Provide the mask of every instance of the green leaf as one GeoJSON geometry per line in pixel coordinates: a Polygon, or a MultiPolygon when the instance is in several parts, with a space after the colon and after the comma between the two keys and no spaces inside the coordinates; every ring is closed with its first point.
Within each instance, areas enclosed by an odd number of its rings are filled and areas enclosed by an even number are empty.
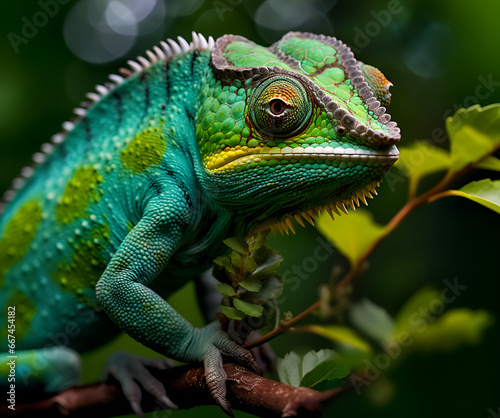
{"type": "Polygon", "coordinates": [[[254,276],[261,275],[265,275],[270,273],[275,274],[275,270],[279,267],[281,262],[283,261],[283,257],[276,251],[263,246],[259,252],[262,252],[259,255],[260,260],[255,260],[258,265],[253,274],[254,276]]]}
{"type": "MultiPolygon", "coordinates": [[[[350,370],[342,364],[341,360],[329,360],[323,362],[312,369],[311,371],[304,375],[300,383],[300,386],[307,387],[315,387],[323,382],[327,381],[336,380],[346,376],[350,373],[350,370]]],[[[337,383],[335,381],[335,386],[337,383]]]]}
{"type": "Polygon", "coordinates": [[[257,292],[261,290],[262,286],[262,282],[259,280],[255,278],[251,277],[248,277],[243,280],[239,282],[239,285],[245,289],[251,292],[257,292]]]}
{"type": "Polygon", "coordinates": [[[285,384],[296,387],[300,387],[300,382],[302,375],[302,358],[298,354],[293,351],[289,352],[291,353],[287,353],[283,359],[278,358],[277,366],[277,370],[280,381],[285,384]]]}
{"type": "Polygon", "coordinates": [[[225,283],[220,283],[216,285],[215,288],[217,290],[224,296],[232,297],[237,295],[233,288],[229,285],[225,283]]]}
{"type": "Polygon", "coordinates": [[[244,319],[247,315],[246,313],[242,312],[239,310],[232,307],[221,305],[220,307],[221,311],[224,315],[230,319],[239,320],[240,320],[244,319]]]}
{"type": "Polygon", "coordinates": [[[223,268],[227,270],[232,274],[236,274],[236,270],[234,266],[232,265],[230,257],[226,256],[220,256],[215,259],[214,258],[214,263],[223,268]]]}
{"type": "Polygon", "coordinates": [[[263,310],[263,306],[257,305],[238,299],[234,299],[233,302],[234,306],[239,310],[250,316],[254,317],[258,317],[262,316],[263,310]]]}
{"type": "Polygon", "coordinates": [[[446,192],[446,194],[464,197],[482,205],[500,214],[500,180],[493,181],[489,179],[483,179],[483,180],[472,182],[458,190],[451,190],[446,192]]]}
{"type": "Polygon", "coordinates": [[[370,352],[372,347],[365,341],[353,330],[347,327],[335,325],[328,325],[324,326],[320,325],[307,325],[303,327],[305,331],[311,332],[324,337],[336,343],[341,343],[365,352],[370,352]]]}
{"type": "Polygon", "coordinates": [[[253,251],[262,247],[263,247],[266,242],[267,236],[270,230],[266,230],[266,231],[259,232],[251,237],[248,241],[248,246],[250,251],[253,251]]]}
{"type": "Polygon", "coordinates": [[[349,216],[342,216],[333,221],[328,214],[324,213],[318,218],[317,225],[320,232],[328,239],[348,258],[352,265],[356,265],[365,251],[381,236],[385,233],[385,227],[375,222],[370,212],[363,210],[358,210],[357,212],[349,214],[349,216]]]}
{"type": "Polygon", "coordinates": [[[314,384],[311,388],[318,391],[324,391],[342,386],[345,383],[343,379],[334,378],[332,379],[324,380],[320,381],[316,384],[314,384]]]}
{"type": "Polygon", "coordinates": [[[284,286],[284,281],[282,276],[276,273],[263,278],[262,275],[258,275],[260,281],[261,279],[262,287],[258,293],[250,293],[245,295],[245,300],[250,301],[257,303],[262,303],[267,300],[275,299],[282,293],[284,286]]]}
{"type": "Polygon", "coordinates": [[[500,171],[500,159],[497,158],[493,156],[489,156],[480,162],[477,166],[477,168],[485,169],[495,171],[500,171]]]}
{"type": "Polygon", "coordinates": [[[423,331],[414,335],[414,347],[426,352],[437,351],[451,351],[466,344],[477,344],[482,339],[485,329],[492,325],[493,321],[492,315],[484,310],[479,310],[473,311],[466,308],[452,309],[445,313],[434,322],[428,324],[427,328],[423,331]]]}
{"type": "Polygon", "coordinates": [[[350,373],[349,368],[343,364],[342,359],[332,350],[324,349],[317,352],[311,351],[305,354],[303,358],[293,351],[285,355],[284,359],[278,359],[278,364],[277,368],[279,377],[281,382],[295,387],[303,386],[308,387],[314,386],[316,388],[329,386],[333,387],[338,386],[341,382],[335,381],[346,376],[350,373]],[[321,382],[325,382],[322,386],[318,386],[321,382]],[[334,381],[327,384],[330,381],[334,381]]]}
{"type": "Polygon", "coordinates": [[[247,253],[248,249],[248,245],[246,241],[243,238],[239,237],[233,237],[223,240],[224,244],[233,250],[243,255],[247,253]]]}
{"type": "Polygon", "coordinates": [[[389,315],[385,309],[377,305],[368,299],[365,298],[352,306],[348,312],[349,318],[354,325],[365,334],[379,342],[385,342],[391,339],[394,333],[394,327],[395,327],[393,318],[389,315]]]}
{"type": "Polygon", "coordinates": [[[311,351],[304,356],[302,364],[302,371],[303,375],[300,382],[300,386],[307,387],[313,387],[321,382],[336,379],[340,379],[348,375],[350,371],[343,363],[341,359],[333,350],[324,349],[317,352],[311,351]]]}
{"type": "Polygon", "coordinates": [[[238,269],[241,267],[242,263],[242,257],[239,252],[233,251],[232,251],[230,256],[231,260],[231,264],[237,269],[238,269]]]}
{"type": "Polygon", "coordinates": [[[397,336],[404,332],[408,332],[411,335],[416,334],[421,328],[421,319],[429,316],[430,304],[435,300],[440,300],[440,295],[438,291],[429,287],[425,287],[413,295],[403,306],[396,316],[395,321],[394,334],[397,336]]]}
{"type": "Polygon", "coordinates": [[[245,257],[243,261],[243,266],[242,264],[243,269],[243,273],[252,273],[257,269],[257,265],[254,259],[250,257],[245,257]]]}
{"type": "Polygon", "coordinates": [[[409,178],[409,193],[411,197],[416,194],[418,184],[422,177],[441,171],[445,171],[449,168],[451,161],[449,153],[442,149],[432,145],[425,141],[417,141],[409,146],[400,149],[399,168],[404,171],[409,178]]]}
{"type": "Polygon", "coordinates": [[[494,104],[484,107],[475,105],[467,109],[460,109],[451,117],[447,118],[446,123],[446,127],[450,141],[450,151],[451,163],[449,174],[455,173],[468,165],[493,152],[500,147],[500,104],[494,104]]]}

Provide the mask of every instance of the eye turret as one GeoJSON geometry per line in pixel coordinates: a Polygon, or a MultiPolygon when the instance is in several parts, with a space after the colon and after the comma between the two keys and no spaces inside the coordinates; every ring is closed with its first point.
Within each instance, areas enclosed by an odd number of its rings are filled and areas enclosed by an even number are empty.
{"type": "Polygon", "coordinates": [[[309,95],[304,86],[297,80],[291,77],[277,76],[262,81],[255,89],[251,97],[249,104],[249,112],[251,121],[255,128],[265,137],[286,139],[298,135],[309,125],[312,114],[312,103],[309,95]]]}

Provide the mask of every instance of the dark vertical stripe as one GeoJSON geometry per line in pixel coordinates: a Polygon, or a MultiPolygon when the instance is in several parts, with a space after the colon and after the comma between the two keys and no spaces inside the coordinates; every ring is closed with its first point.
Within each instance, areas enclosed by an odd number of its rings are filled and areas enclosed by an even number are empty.
{"type": "Polygon", "coordinates": [[[169,58],[166,62],[165,69],[166,93],[166,101],[165,99],[166,106],[168,106],[170,99],[171,88],[170,83],[170,77],[169,73],[170,65],[170,60],[169,58]]]}
{"type": "Polygon", "coordinates": [[[140,78],[142,84],[143,84],[145,95],[145,115],[146,113],[147,115],[150,104],[150,88],[147,75],[147,71],[142,72],[140,78]]]}
{"type": "Polygon", "coordinates": [[[194,67],[196,60],[197,59],[199,55],[199,51],[195,49],[192,55],[190,65],[191,75],[194,75],[194,67]]]}
{"type": "Polygon", "coordinates": [[[112,96],[115,100],[115,109],[118,119],[118,125],[120,125],[123,119],[123,107],[122,98],[120,94],[115,89],[112,93],[112,96]]]}
{"type": "Polygon", "coordinates": [[[86,114],[81,121],[82,125],[85,135],[87,142],[90,142],[92,138],[90,123],[88,116],[86,114]]]}

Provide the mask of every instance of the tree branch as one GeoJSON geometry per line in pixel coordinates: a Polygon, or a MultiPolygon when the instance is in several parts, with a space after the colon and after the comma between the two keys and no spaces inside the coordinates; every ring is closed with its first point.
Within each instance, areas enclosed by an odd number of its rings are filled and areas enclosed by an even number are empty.
{"type": "MultiPolygon", "coordinates": [[[[228,389],[227,398],[233,408],[262,417],[274,418],[295,416],[308,417],[319,417],[322,409],[334,396],[343,391],[342,387],[323,392],[316,391],[308,388],[296,388],[259,376],[240,366],[229,363],[224,365],[228,378],[228,389]]],[[[2,414],[10,415],[16,418],[65,417],[75,418],[84,417],[102,418],[118,416],[133,413],[116,379],[87,385],[73,387],[48,399],[16,404],[15,411],[8,409],[6,403],[1,406],[2,414]]],[[[149,370],[164,384],[168,397],[183,410],[202,405],[216,405],[206,386],[203,367],[186,365],[164,370],[149,370]]],[[[161,403],[143,391],[142,407],[144,412],[160,411],[164,407],[161,403]]]]}

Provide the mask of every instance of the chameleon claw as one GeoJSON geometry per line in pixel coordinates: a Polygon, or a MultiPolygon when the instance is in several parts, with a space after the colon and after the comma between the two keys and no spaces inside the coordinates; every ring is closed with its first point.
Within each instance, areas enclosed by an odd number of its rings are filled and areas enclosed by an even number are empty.
{"type": "Polygon", "coordinates": [[[234,414],[230,408],[230,405],[226,399],[221,397],[217,397],[215,400],[217,404],[228,416],[233,417],[234,417],[234,414]]]}
{"type": "Polygon", "coordinates": [[[179,407],[174,403],[166,396],[160,396],[158,399],[170,409],[179,409],[179,407]]]}
{"type": "Polygon", "coordinates": [[[135,414],[142,418],[144,418],[144,414],[139,403],[135,402],[130,402],[130,405],[133,410],[135,414]]]}

